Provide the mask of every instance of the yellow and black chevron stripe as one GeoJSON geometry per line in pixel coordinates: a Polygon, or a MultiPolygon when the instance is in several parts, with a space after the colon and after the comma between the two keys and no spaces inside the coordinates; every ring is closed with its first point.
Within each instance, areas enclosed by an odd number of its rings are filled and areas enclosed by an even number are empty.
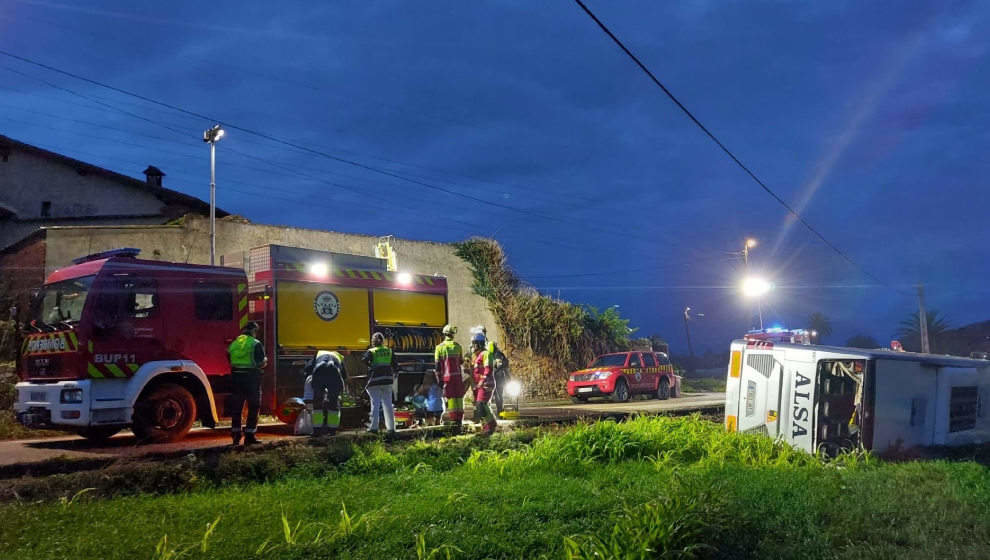
{"type": "MultiPolygon", "coordinates": [[[[332,275],[341,278],[372,280],[395,282],[397,272],[386,272],[374,271],[346,268],[335,268],[332,275]]],[[[431,276],[417,275],[413,275],[413,280],[416,285],[420,285],[435,286],[434,280],[431,276]]],[[[306,272],[306,265],[303,263],[284,264],[286,269],[298,272],[306,272]]]]}
{"type": "Polygon", "coordinates": [[[58,353],[75,352],[79,346],[79,342],[75,332],[71,331],[63,332],[49,333],[37,335],[30,335],[24,339],[21,349],[21,356],[53,354],[58,353]]]}
{"type": "Polygon", "coordinates": [[[140,367],[139,364],[131,363],[125,363],[122,367],[114,363],[105,363],[97,364],[90,361],[87,365],[87,372],[90,377],[99,379],[106,378],[123,378],[128,377],[137,372],[140,367]],[[127,372],[124,371],[126,368],[127,372]]]}
{"type": "Polygon", "coordinates": [[[238,302],[238,306],[239,326],[242,330],[247,325],[248,321],[248,314],[249,310],[248,305],[248,297],[246,291],[247,285],[240,282],[237,286],[238,302]]]}
{"type": "Polygon", "coordinates": [[[628,374],[634,374],[638,371],[649,374],[673,373],[673,365],[664,365],[663,366],[643,368],[624,368],[621,373],[628,374]]]}

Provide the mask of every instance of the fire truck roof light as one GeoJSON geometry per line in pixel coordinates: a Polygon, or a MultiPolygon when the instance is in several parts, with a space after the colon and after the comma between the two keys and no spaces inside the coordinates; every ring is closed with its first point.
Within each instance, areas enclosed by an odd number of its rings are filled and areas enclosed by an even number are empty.
{"type": "Polygon", "coordinates": [[[75,264],[79,264],[92,261],[114,257],[119,257],[134,258],[142,251],[138,248],[120,248],[91,254],[71,260],[75,264]]]}
{"type": "Polygon", "coordinates": [[[400,272],[396,277],[397,282],[401,285],[411,285],[413,282],[413,278],[411,274],[407,272],[400,272]]]}

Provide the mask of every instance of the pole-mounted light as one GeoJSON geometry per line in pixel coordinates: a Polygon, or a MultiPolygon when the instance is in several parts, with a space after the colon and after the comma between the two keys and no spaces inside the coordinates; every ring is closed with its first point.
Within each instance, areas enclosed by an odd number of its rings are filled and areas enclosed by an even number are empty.
{"type": "Polygon", "coordinates": [[[215,143],[224,137],[225,132],[219,123],[218,123],[203,132],[203,141],[210,145],[210,264],[215,266],[215,255],[216,251],[215,234],[215,210],[216,206],[215,183],[215,143]]]}

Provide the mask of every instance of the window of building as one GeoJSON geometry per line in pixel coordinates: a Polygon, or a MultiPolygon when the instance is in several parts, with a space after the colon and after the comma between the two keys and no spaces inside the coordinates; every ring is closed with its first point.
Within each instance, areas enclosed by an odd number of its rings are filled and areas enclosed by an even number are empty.
{"type": "Polygon", "coordinates": [[[228,321],[233,319],[233,305],[234,299],[231,285],[226,284],[201,282],[194,287],[194,297],[195,315],[198,320],[219,321],[228,321]]]}
{"type": "Polygon", "coordinates": [[[52,207],[51,201],[41,201],[41,217],[46,218],[51,217],[51,205],[52,207]]]}

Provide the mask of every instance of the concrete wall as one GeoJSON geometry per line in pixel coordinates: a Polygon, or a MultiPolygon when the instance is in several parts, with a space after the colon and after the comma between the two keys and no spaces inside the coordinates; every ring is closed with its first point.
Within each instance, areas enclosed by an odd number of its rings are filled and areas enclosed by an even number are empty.
{"type": "MultiPolygon", "coordinates": [[[[205,264],[209,262],[209,220],[189,214],[182,225],[164,226],[148,226],[58,227],[47,230],[46,273],[65,265],[78,256],[121,247],[136,247],[142,249],[142,258],[205,264]]],[[[398,257],[398,269],[425,274],[439,273],[447,277],[450,321],[459,328],[458,340],[466,349],[471,325],[484,324],[498,341],[502,339],[486,300],[472,292],[473,277],[467,264],[455,255],[450,244],[395,239],[393,245],[398,257]]],[[[241,254],[251,248],[268,244],[274,244],[368,256],[374,256],[375,237],[334,232],[245,223],[222,219],[217,221],[217,254],[225,256],[226,264],[239,266],[241,254]]]]}
{"type": "MultiPolygon", "coordinates": [[[[42,204],[45,200],[51,203],[49,219],[55,224],[59,218],[69,218],[107,216],[163,215],[166,205],[151,192],[147,192],[104,175],[79,170],[68,163],[21,149],[13,146],[5,161],[0,161],[0,205],[16,214],[17,221],[42,219],[42,204]]],[[[0,225],[0,248],[5,247],[24,237],[18,223],[5,219],[0,225]]]]}

